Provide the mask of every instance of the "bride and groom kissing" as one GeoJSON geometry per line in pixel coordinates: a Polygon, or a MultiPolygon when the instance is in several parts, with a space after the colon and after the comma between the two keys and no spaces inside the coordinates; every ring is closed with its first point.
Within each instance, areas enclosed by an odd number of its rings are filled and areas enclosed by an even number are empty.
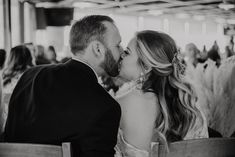
{"type": "Polygon", "coordinates": [[[73,156],[86,157],[109,157],[114,156],[119,157],[126,156],[130,157],[135,156],[149,156],[151,142],[163,141],[167,143],[173,141],[198,138],[204,138],[208,137],[207,126],[204,116],[196,104],[196,98],[190,86],[183,78],[183,71],[184,67],[177,55],[177,47],[173,39],[168,35],[164,33],[148,30],[137,32],[128,45],[126,51],[120,46],[121,40],[121,36],[113,20],[109,16],[95,15],[90,15],[74,23],[70,32],[70,47],[74,57],[69,61],[63,64],[42,66],[38,66],[30,69],[23,74],[16,86],[12,95],[9,105],[9,111],[4,133],[4,141],[9,142],[52,144],[59,145],[63,142],[71,142],[73,156]],[[130,90],[124,95],[115,99],[98,83],[98,76],[107,75],[114,77],[118,76],[122,80],[133,83],[130,90]]]}

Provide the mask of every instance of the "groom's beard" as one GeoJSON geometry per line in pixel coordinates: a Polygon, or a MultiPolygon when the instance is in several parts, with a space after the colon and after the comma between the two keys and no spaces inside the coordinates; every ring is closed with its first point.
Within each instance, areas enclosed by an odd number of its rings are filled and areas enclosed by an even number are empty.
{"type": "Polygon", "coordinates": [[[106,51],[105,55],[105,59],[103,63],[101,63],[101,66],[108,75],[112,77],[116,77],[119,73],[119,66],[120,58],[117,62],[114,58],[112,54],[110,49],[107,48],[106,51]]]}

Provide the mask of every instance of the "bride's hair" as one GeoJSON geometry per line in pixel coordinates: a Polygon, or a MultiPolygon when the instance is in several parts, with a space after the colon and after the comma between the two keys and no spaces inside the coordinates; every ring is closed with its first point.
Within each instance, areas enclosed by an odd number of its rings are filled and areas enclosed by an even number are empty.
{"type": "Polygon", "coordinates": [[[158,98],[158,102],[160,105],[160,114],[156,120],[156,129],[165,135],[167,141],[171,141],[182,140],[186,136],[187,132],[195,126],[196,118],[198,116],[200,117],[202,123],[202,116],[199,110],[195,107],[196,101],[196,95],[194,94],[190,84],[185,81],[183,76],[184,74],[185,65],[181,63],[179,57],[178,59],[177,47],[173,39],[169,35],[162,33],[148,30],[139,32],[136,35],[137,52],[139,57],[139,63],[143,69],[148,69],[145,67],[152,67],[151,71],[148,73],[146,78],[141,89],[145,92],[154,92],[158,98]]]}

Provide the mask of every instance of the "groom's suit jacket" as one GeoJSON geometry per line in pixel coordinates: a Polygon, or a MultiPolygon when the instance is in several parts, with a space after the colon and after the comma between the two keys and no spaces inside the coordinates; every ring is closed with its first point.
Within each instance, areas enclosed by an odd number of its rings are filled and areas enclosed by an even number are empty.
{"type": "Polygon", "coordinates": [[[71,142],[73,156],[86,157],[110,157],[114,156],[114,147],[116,143],[121,111],[119,104],[98,84],[97,78],[93,70],[88,66],[78,61],[71,60],[63,64],[35,67],[25,72],[14,89],[9,105],[9,113],[4,134],[4,140],[7,142],[34,143],[45,144],[54,144],[59,145],[63,142],[71,142]]]}

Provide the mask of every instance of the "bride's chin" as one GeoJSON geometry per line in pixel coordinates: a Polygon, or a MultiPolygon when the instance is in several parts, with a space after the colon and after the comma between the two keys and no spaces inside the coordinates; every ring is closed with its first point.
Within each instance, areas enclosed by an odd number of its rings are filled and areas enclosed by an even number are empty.
{"type": "Polygon", "coordinates": [[[119,73],[119,75],[117,77],[122,80],[126,82],[129,81],[128,77],[124,74],[126,73],[123,73],[122,69],[119,73]]]}

